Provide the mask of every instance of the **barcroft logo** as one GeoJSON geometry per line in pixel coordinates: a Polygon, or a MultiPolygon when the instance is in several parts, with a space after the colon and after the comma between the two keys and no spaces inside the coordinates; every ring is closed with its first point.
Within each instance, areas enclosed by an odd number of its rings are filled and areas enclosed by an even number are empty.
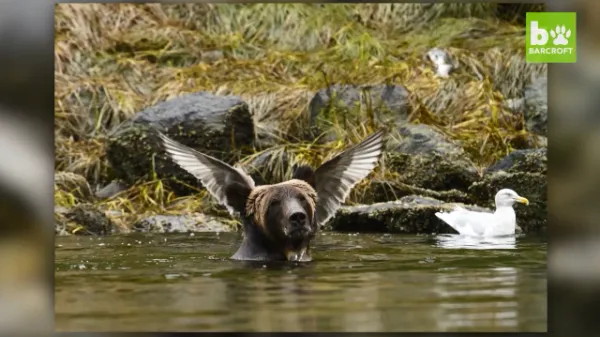
{"type": "Polygon", "coordinates": [[[572,63],[576,62],[576,12],[528,12],[526,15],[526,61],[537,63],[572,63]]]}

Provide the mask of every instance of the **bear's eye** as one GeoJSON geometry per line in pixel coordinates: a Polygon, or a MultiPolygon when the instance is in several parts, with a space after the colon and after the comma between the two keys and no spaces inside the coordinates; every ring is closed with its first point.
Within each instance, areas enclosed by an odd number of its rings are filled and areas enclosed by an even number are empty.
{"type": "Polygon", "coordinates": [[[300,203],[304,208],[308,207],[308,200],[306,198],[302,197],[298,197],[298,200],[300,203]]]}

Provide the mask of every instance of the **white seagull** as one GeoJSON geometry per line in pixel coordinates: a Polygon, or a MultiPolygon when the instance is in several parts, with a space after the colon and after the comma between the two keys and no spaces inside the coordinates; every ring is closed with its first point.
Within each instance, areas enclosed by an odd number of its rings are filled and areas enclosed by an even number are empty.
{"type": "Polygon", "coordinates": [[[512,206],[516,202],[522,203],[528,206],[529,200],[520,196],[514,191],[510,189],[503,189],[496,193],[495,200],[496,210],[494,213],[470,211],[458,206],[457,206],[450,212],[437,212],[434,214],[462,235],[485,237],[514,235],[516,226],[516,215],[512,206]]]}

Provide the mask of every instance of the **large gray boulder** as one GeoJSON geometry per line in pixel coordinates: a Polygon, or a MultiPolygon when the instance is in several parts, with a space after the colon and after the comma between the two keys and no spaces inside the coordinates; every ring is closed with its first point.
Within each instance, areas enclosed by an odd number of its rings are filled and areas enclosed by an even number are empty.
{"type": "Polygon", "coordinates": [[[310,131],[307,135],[314,138],[325,131],[326,135],[320,139],[327,142],[336,140],[336,134],[330,130],[331,123],[343,126],[348,125],[355,126],[359,123],[363,123],[370,119],[377,124],[402,123],[408,120],[410,111],[408,91],[403,86],[382,84],[370,86],[348,85],[335,85],[318,91],[309,103],[310,123],[310,131]]]}
{"type": "Polygon", "coordinates": [[[500,189],[507,188],[513,189],[520,195],[527,198],[531,203],[527,206],[519,204],[514,206],[517,217],[517,223],[525,233],[538,232],[545,232],[547,223],[547,148],[519,150],[514,151],[488,168],[481,180],[472,184],[469,188],[469,192],[476,204],[486,207],[494,208],[494,196],[500,189]]]}
{"type": "Polygon", "coordinates": [[[151,179],[156,172],[156,178],[168,178],[167,183],[179,194],[195,193],[201,185],[195,178],[168,159],[155,130],[159,130],[178,142],[232,164],[239,160],[242,154],[251,152],[254,140],[254,129],[253,122],[246,103],[236,96],[217,96],[207,92],[197,92],[168,100],[139,112],[130,120],[120,125],[110,134],[107,156],[112,168],[113,178],[120,180],[127,184],[132,184],[140,180],[151,179]]]}
{"type": "Polygon", "coordinates": [[[422,124],[406,124],[397,128],[400,139],[390,139],[387,144],[386,163],[387,169],[397,173],[400,181],[418,187],[438,191],[447,191],[451,190],[466,191],[473,182],[479,179],[479,175],[475,166],[461,146],[430,126],[422,124]]]}
{"type": "Polygon", "coordinates": [[[381,232],[415,234],[450,233],[457,232],[434,215],[439,211],[450,211],[457,205],[471,210],[492,212],[490,209],[461,203],[445,203],[437,199],[413,195],[409,195],[395,201],[365,205],[341,207],[333,218],[327,223],[326,227],[331,230],[347,232],[381,232]]]}

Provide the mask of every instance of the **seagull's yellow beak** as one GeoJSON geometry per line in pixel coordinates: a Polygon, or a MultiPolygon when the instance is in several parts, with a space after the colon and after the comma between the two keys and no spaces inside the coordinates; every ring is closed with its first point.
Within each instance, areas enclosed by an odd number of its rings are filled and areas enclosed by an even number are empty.
{"type": "Polygon", "coordinates": [[[526,205],[529,205],[529,200],[523,197],[519,197],[521,196],[517,197],[516,196],[515,201],[516,201],[520,203],[522,203],[526,205]]]}

